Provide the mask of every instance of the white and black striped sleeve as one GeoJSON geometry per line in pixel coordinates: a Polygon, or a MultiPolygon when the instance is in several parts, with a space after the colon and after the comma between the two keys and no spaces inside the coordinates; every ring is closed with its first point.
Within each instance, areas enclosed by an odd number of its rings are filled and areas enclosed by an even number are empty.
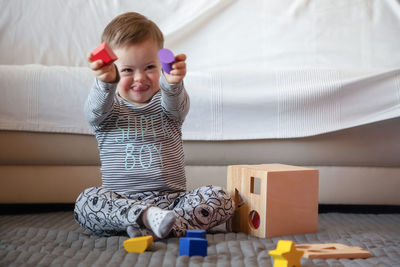
{"type": "Polygon", "coordinates": [[[103,121],[111,114],[114,107],[116,90],[117,83],[106,83],[102,82],[96,78],[91,89],[88,97],[85,103],[84,110],[86,119],[91,126],[95,129],[98,129],[103,121]]]}
{"type": "Polygon", "coordinates": [[[160,85],[162,97],[161,104],[167,115],[182,124],[189,110],[190,106],[190,102],[189,97],[186,91],[184,86],[183,81],[177,84],[169,84],[166,80],[164,75],[162,74],[160,78],[160,85]]]}

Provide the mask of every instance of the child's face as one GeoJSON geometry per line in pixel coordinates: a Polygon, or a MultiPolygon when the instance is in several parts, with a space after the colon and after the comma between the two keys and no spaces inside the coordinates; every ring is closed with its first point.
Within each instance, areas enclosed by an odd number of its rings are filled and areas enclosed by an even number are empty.
{"type": "Polygon", "coordinates": [[[156,42],[150,39],[141,43],[119,48],[114,50],[115,53],[119,59],[114,63],[117,65],[120,76],[120,80],[117,87],[117,90],[120,96],[128,102],[137,106],[142,106],[148,104],[152,98],[159,90],[159,81],[161,66],[158,57],[158,51],[159,49],[156,42]]]}

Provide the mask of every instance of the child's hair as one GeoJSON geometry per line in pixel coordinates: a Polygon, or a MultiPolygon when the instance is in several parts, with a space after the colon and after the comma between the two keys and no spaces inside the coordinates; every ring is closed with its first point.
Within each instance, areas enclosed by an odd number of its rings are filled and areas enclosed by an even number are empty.
{"type": "Polygon", "coordinates": [[[138,13],[134,12],[127,12],[116,17],[107,25],[103,32],[102,37],[102,42],[107,42],[111,48],[119,48],[128,45],[138,44],[151,38],[156,42],[160,49],[163,48],[164,42],[164,38],[162,33],[158,26],[152,21],[148,19],[144,16],[138,13]]]}

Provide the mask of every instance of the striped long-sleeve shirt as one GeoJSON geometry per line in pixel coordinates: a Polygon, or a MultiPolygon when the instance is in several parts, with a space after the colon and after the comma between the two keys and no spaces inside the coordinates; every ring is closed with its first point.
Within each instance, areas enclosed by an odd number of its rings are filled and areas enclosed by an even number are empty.
{"type": "Polygon", "coordinates": [[[96,79],[85,104],[85,112],[86,118],[93,129],[98,142],[98,146],[100,153],[102,180],[103,185],[113,191],[120,194],[149,191],[186,191],[186,182],[184,168],[184,158],[181,127],[189,109],[189,98],[182,83],[175,85],[169,84],[161,74],[160,81],[161,90],[152,97],[151,102],[144,106],[135,106],[127,102],[116,93],[116,83],[104,83],[96,79]]]}

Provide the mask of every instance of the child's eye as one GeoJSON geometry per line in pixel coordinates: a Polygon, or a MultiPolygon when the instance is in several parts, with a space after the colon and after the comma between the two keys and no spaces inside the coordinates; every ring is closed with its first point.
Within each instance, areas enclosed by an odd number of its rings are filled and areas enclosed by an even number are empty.
{"type": "Polygon", "coordinates": [[[126,69],[122,69],[121,72],[124,73],[129,73],[133,72],[133,69],[129,68],[124,68],[126,69]]]}
{"type": "Polygon", "coordinates": [[[151,70],[155,68],[157,66],[154,65],[150,65],[146,67],[147,70],[151,70]]]}

